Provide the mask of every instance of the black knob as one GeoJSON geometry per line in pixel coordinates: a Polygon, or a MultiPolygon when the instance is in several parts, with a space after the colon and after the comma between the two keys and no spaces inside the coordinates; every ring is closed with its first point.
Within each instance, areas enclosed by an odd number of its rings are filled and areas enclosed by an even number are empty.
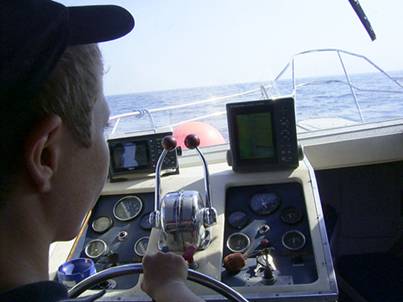
{"type": "Polygon", "coordinates": [[[189,149],[193,149],[197,148],[200,144],[200,139],[197,135],[193,134],[188,134],[190,135],[187,135],[184,141],[185,146],[189,149]]]}
{"type": "Polygon", "coordinates": [[[177,143],[176,139],[172,136],[165,136],[162,140],[161,144],[165,150],[170,151],[176,148],[177,144],[177,143]]]}

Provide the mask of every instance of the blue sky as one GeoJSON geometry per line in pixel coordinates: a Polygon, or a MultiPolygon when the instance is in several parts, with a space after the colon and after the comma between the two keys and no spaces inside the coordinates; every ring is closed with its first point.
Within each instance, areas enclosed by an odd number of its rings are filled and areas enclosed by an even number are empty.
{"type": "MultiPolygon", "coordinates": [[[[105,76],[105,94],[109,95],[148,91],[270,80],[279,72],[293,54],[307,49],[318,48],[340,48],[364,54],[386,70],[403,70],[403,19],[401,15],[403,11],[403,0],[359,0],[367,14],[377,35],[377,40],[372,43],[347,0],[166,0],[98,1],[60,0],[67,5],[96,4],[118,4],[129,10],[136,18],[136,26],[133,32],[121,39],[101,44],[107,72],[105,76]]],[[[296,63],[297,73],[301,76],[341,73],[340,67],[336,68],[330,57],[320,55],[318,59],[309,58],[296,63]]],[[[347,67],[353,72],[362,72],[371,71],[367,67],[350,60],[347,67]]]]}

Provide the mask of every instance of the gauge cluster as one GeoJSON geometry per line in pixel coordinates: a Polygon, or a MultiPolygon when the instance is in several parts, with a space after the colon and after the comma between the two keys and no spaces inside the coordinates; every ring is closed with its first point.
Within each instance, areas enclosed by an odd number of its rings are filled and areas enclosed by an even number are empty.
{"type": "MultiPolygon", "coordinates": [[[[101,196],[92,212],[87,224],[86,233],[81,236],[80,242],[74,252],[73,257],[84,257],[93,259],[95,263],[97,270],[100,271],[109,267],[124,264],[141,262],[142,258],[145,254],[151,230],[151,225],[149,221],[149,214],[153,211],[154,203],[154,193],[142,193],[140,194],[134,194],[101,196]]],[[[123,277],[119,277],[103,285],[107,287],[110,286],[117,289],[124,289],[133,287],[137,282],[137,275],[129,278],[123,277]]]]}
{"type": "MultiPolygon", "coordinates": [[[[231,187],[227,189],[226,196],[223,257],[237,253],[242,254],[246,262],[246,266],[237,274],[229,274],[223,266],[221,279],[230,286],[253,286],[261,284],[266,285],[267,281],[255,271],[259,271],[258,261],[264,262],[267,257],[258,253],[264,249],[269,252],[273,262],[274,269],[271,284],[304,284],[314,282],[317,278],[317,274],[302,186],[296,183],[290,183],[250,186],[231,187]],[[265,248],[261,246],[265,241],[265,248]]],[[[73,258],[84,257],[93,259],[98,271],[117,265],[140,262],[146,251],[151,230],[149,215],[153,210],[154,204],[154,193],[140,193],[142,194],[108,195],[101,196],[91,214],[86,228],[73,252],[73,258]]],[[[137,276],[115,278],[103,286],[118,289],[125,289],[133,287],[139,281],[137,276]]]]}
{"type": "Polygon", "coordinates": [[[256,261],[259,253],[263,250],[267,251],[273,260],[273,280],[279,284],[300,284],[314,282],[317,278],[316,268],[302,186],[297,182],[291,183],[236,187],[228,188],[226,194],[226,209],[225,215],[226,219],[224,235],[224,257],[234,253],[241,253],[246,260],[246,265],[238,274],[230,274],[223,268],[222,275],[222,280],[230,286],[266,284],[264,278],[259,277],[256,273],[256,261]]]}

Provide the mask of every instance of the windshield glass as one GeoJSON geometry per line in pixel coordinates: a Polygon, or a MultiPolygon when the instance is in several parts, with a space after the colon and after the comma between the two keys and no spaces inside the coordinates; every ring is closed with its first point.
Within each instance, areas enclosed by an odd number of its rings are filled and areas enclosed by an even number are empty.
{"type": "MultiPolygon", "coordinates": [[[[105,65],[105,79],[104,88],[112,115],[112,127],[105,133],[117,135],[169,126],[175,129],[181,126],[191,130],[197,122],[207,123],[218,131],[222,137],[211,141],[211,145],[225,143],[228,139],[225,111],[225,104],[229,102],[256,100],[291,94],[295,95],[298,133],[336,127],[343,127],[369,122],[377,122],[403,117],[403,89],[399,81],[403,76],[403,49],[400,34],[403,28],[403,20],[400,16],[403,6],[401,0],[389,0],[387,4],[376,1],[360,1],[377,35],[377,40],[372,42],[348,1],[314,0],[268,0],[245,1],[240,0],[206,1],[161,0],[145,1],[109,1],[96,1],[97,4],[117,4],[129,10],[136,19],[136,27],[132,33],[120,40],[101,44],[105,65]],[[313,49],[322,50],[303,54],[299,53],[313,49]],[[367,56],[371,61],[366,60],[355,53],[367,56]]],[[[95,4],[95,1],[60,1],[67,5],[95,4]]]]}

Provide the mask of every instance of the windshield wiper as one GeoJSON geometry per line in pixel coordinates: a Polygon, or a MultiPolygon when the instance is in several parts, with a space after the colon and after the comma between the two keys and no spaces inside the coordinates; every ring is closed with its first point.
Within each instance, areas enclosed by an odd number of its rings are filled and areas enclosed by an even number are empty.
{"type": "Polygon", "coordinates": [[[373,41],[376,39],[376,35],[367,17],[358,0],[349,0],[350,3],[360,20],[363,25],[364,26],[372,41],[373,41]]]}

